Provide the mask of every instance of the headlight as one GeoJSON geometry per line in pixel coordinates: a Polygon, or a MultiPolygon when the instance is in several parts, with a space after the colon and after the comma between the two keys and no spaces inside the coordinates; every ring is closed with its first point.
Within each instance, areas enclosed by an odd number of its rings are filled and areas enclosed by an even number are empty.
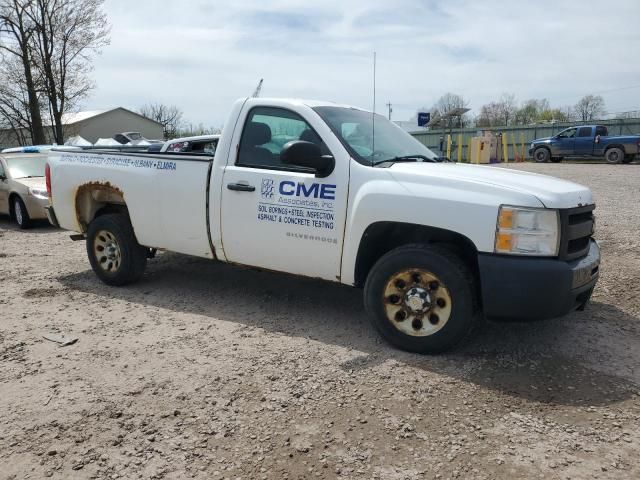
{"type": "Polygon", "coordinates": [[[557,210],[505,206],[501,206],[499,211],[497,225],[494,252],[502,254],[530,255],[539,256],[557,256],[559,248],[560,226],[559,214],[557,210]]]}
{"type": "Polygon", "coordinates": [[[30,187],[28,190],[30,195],[40,199],[48,199],[48,194],[46,190],[47,189],[36,188],[30,187]]]}

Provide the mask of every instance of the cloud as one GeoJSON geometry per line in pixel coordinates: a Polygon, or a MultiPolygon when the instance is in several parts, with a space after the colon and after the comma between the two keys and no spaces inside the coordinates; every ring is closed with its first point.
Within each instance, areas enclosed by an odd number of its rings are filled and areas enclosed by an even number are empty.
{"type": "MultiPolygon", "coordinates": [[[[228,2],[217,0],[185,0],[177,2],[107,0],[106,7],[112,27],[112,42],[95,61],[95,77],[98,87],[86,104],[86,108],[105,108],[120,105],[133,108],[154,100],[179,106],[191,122],[219,126],[223,123],[234,99],[251,94],[260,78],[264,78],[263,95],[327,99],[368,108],[372,105],[372,51],[377,51],[377,80],[378,112],[388,100],[394,104],[394,119],[409,119],[419,107],[431,105],[448,90],[465,96],[474,110],[505,92],[513,92],[519,100],[543,97],[558,105],[573,104],[584,94],[640,84],[640,66],[633,56],[640,46],[640,31],[637,27],[640,6],[636,0],[612,0],[595,8],[580,1],[505,2],[498,0],[475,1],[469,0],[429,1],[326,0],[321,3],[288,0],[228,2]]],[[[640,109],[639,88],[603,92],[609,111],[640,109]]]]}

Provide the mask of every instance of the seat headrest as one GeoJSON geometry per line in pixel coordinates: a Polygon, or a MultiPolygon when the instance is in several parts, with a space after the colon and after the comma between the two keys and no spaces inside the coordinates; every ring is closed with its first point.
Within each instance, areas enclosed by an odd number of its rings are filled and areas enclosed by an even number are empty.
{"type": "Polygon", "coordinates": [[[310,142],[315,144],[320,145],[322,142],[319,136],[312,130],[307,128],[303,131],[299,137],[299,140],[304,141],[310,142]]]}
{"type": "Polygon", "coordinates": [[[243,141],[244,139],[249,145],[254,146],[262,145],[270,142],[272,137],[272,133],[270,128],[267,124],[259,122],[250,122],[245,129],[243,141]]]}

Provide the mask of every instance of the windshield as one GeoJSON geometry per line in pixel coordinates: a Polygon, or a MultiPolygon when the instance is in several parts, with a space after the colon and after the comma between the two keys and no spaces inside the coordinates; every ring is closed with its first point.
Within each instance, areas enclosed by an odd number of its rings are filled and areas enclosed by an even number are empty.
{"type": "Polygon", "coordinates": [[[37,155],[35,156],[21,156],[6,158],[7,163],[11,178],[16,179],[30,177],[45,177],[45,166],[47,158],[47,155],[37,155]]]}
{"type": "Polygon", "coordinates": [[[438,156],[405,131],[382,116],[375,114],[375,121],[371,112],[341,107],[316,107],[314,109],[330,127],[356,160],[366,165],[374,165],[385,162],[392,161],[398,157],[425,157],[434,161],[438,156]],[[375,122],[375,136],[373,130],[375,122]]]}

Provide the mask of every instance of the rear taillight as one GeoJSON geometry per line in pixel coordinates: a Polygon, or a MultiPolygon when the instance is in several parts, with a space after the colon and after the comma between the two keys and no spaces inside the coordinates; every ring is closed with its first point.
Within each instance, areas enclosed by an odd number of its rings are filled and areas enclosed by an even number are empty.
{"type": "Polygon", "coordinates": [[[51,184],[50,167],[48,163],[45,166],[45,175],[46,187],[49,199],[53,198],[52,197],[51,184]]]}

